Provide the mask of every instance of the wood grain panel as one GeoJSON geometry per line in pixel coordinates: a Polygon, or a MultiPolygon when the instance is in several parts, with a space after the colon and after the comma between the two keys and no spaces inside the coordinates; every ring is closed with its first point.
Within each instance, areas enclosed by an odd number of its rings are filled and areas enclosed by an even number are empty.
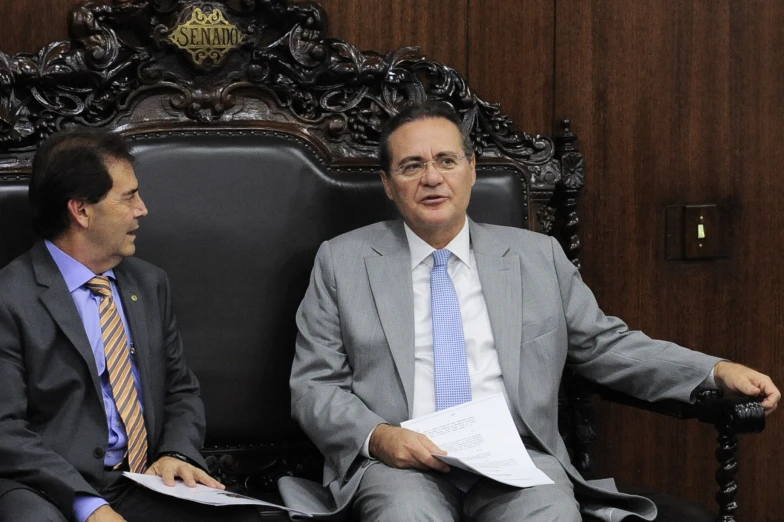
{"type": "MultiPolygon", "coordinates": [[[[778,256],[781,231],[774,217],[784,192],[775,170],[784,158],[776,145],[784,136],[780,127],[784,82],[773,51],[784,43],[780,23],[783,7],[777,3],[700,0],[672,2],[628,2],[621,0],[591,0],[583,2],[557,2],[555,116],[572,115],[588,167],[588,182],[582,202],[584,274],[604,309],[652,335],[758,367],[782,382],[782,361],[777,349],[783,340],[781,293],[784,276],[778,256]],[[670,204],[726,203],[730,208],[733,231],[716,231],[730,236],[731,258],[700,262],[664,261],[664,208],[670,204]]],[[[711,427],[666,420],[653,415],[601,404],[597,457],[600,473],[651,486],[714,508],[715,433],[711,427]]],[[[774,415],[765,434],[743,441],[739,500],[744,520],[780,521],[778,493],[784,483],[775,471],[783,449],[775,442],[783,421],[774,415]]]]}
{"type": "Polygon", "coordinates": [[[79,4],[81,0],[0,0],[0,12],[2,16],[0,35],[0,50],[7,54],[13,55],[21,52],[30,53],[36,52],[43,46],[53,41],[60,40],[67,38],[67,28],[68,14],[72,6],[79,4]]]}
{"type": "MultiPolygon", "coordinates": [[[[736,252],[735,283],[739,289],[736,301],[727,306],[736,313],[732,321],[733,337],[733,356],[747,360],[770,374],[778,385],[784,384],[784,356],[780,348],[784,343],[784,266],[781,261],[782,226],[779,222],[784,191],[779,170],[784,163],[784,130],[780,124],[784,119],[784,70],[776,64],[780,61],[777,50],[784,46],[784,3],[769,1],[731,2],[730,9],[730,45],[727,51],[730,62],[730,119],[729,123],[731,168],[735,193],[739,203],[737,219],[739,231],[736,252]]],[[[768,419],[768,427],[761,438],[745,441],[741,473],[744,520],[783,521],[781,493],[784,483],[780,469],[784,456],[781,440],[784,419],[780,412],[768,419]]]]}
{"type": "Polygon", "coordinates": [[[422,52],[431,59],[450,65],[463,75],[467,72],[467,0],[431,0],[424,3],[417,0],[383,0],[372,2],[365,0],[321,0],[321,4],[328,14],[331,36],[347,41],[362,50],[372,50],[383,53],[402,47],[415,45],[420,47],[422,52]]]}
{"type": "Polygon", "coordinates": [[[553,51],[555,0],[469,0],[469,77],[471,88],[485,99],[502,103],[502,108],[511,116],[517,127],[529,133],[552,134],[553,106],[553,51]]]}

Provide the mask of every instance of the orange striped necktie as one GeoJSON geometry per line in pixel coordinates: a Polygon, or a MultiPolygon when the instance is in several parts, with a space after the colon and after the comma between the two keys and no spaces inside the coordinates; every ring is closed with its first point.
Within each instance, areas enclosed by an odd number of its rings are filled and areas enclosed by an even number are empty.
{"type": "Polygon", "coordinates": [[[147,433],[132,370],[129,348],[124,326],[113,298],[111,284],[107,276],[96,276],[85,284],[90,290],[101,297],[99,312],[107,368],[115,403],[126,430],[128,445],[126,454],[131,472],[142,473],[146,470],[147,454],[147,433]]]}

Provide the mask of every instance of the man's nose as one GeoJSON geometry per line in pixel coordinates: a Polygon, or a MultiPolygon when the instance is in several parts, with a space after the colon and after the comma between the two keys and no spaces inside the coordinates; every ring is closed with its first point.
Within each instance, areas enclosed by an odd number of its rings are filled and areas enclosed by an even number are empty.
{"type": "Polygon", "coordinates": [[[423,174],[421,178],[421,182],[427,185],[431,186],[440,184],[443,180],[443,175],[436,169],[435,165],[435,161],[430,161],[425,163],[425,169],[423,174]]]}
{"type": "Polygon", "coordinates": [[[142,217],[147,215],[148,214],[148,210],[144,202],[141,197],[140,195],[138,198],[137,215],[137,217],[142,217]]]}

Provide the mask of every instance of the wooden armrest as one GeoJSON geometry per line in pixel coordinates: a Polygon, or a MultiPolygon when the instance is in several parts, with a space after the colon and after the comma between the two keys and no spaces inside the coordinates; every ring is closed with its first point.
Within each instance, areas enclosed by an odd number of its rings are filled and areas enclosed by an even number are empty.
{"type": "Polygon", "coordinates": [[[596,384],[589,384],[587,388],[605,400],[646,410],[681,419],[694,419],[715,425],[719,431],[734,434],[760,433],[765,429],[765,415],[760,398],[740,397],[724,397],[722,390],[703,390],[698,392],[695,404],[690,404],[672,400],[667,400],[655,402],[649,402],[641,400],[596,384]]]}
{"type": "Polygon", "coordinates": [[[596,438],[593,407],[591,396],[595,394],[605,400],[682,419],[694,419],[714,425],[718,431],[716,456],[718,463],[715,479],[719,487],[716,497],[719,508],[718,520],[722,522],[737,522],[738,503],[734,500],[738,489],[737,481],[739,462],[737,456],[738,444],[737,435],[762,432],[765,427],[765,415],[760,398],[738,397],[725,397],[721,390],[699,390],[694,405],[672,400],[659,401],[654,403],[640,400],[597,384],[590,383],[572,374],[566,384],[567,400],[572,405],[571,422],[574,432],[574,450],[573,463],[586,477],[592,473],[592,464],[589,451],[596,438]]]}

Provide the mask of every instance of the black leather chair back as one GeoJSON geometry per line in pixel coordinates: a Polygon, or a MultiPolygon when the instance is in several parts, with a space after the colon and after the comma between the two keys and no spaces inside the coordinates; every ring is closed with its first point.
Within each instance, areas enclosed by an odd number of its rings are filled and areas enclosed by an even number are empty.
{"type": "Polygon", "coordinates": [[[0,176],[0,267],[4,266],[20,254],[28,250],[36,240],[31,224],[27,197],[28,187],[28,178],[17,176],[0,176]]]}
{"type": "MultiPolygon", "coordinates": [[[[385,196],[376,166],[330,170],[311,145],[290,135],[263,131],[184,132],[136,136],[131,140],[141,192],[150,213],[142,221],[137,240],[137,255],[165,269],[171,279],[176,312],[189,363],[200,380],[208,424],[208,446],[233,446],[276,442],[303,435],[291,420],[288,381],[296,333],[295,312],[305,292],[317,249],[322,242],[337,235],[374,222],[398,217],[394,204],[385,196]]],[[[507,167],[480,167],[469,213],[479,221],[527,227],[526,189],[517,171],[507,167]]],[[[19,177],[0,182],[0,267],[30,247],[34,241],[27,204],[27,179],[19,177]]]]}
{"type": "MultiPolygon", "coordinates": [[[[330,170],[309,143],[290,135],[260,131],[209,131],[197,132],[172,132],[132,138],[141,195],[150,212],[143,218],[137,240],[137,255],[163,268],[170,276],[178,319],[189,363],[200,380],[208,421],[208,446],[231,446],[276,442],[303,436],[290,418],[288,382],[296,333],[295,312],[306,289],[315,254],[321,242],[361,226],[399,216],[385,194],[375,166],[330,170]]],[[[505,166],[480,166],[469,212],[478,221],[524,227],[528,224],[526,188],[517,171],[505,166]]],[[[27,211],[26,180],[17,179],[0,184],[0,265],[26,250],[34,240],[27,211]]]]}

